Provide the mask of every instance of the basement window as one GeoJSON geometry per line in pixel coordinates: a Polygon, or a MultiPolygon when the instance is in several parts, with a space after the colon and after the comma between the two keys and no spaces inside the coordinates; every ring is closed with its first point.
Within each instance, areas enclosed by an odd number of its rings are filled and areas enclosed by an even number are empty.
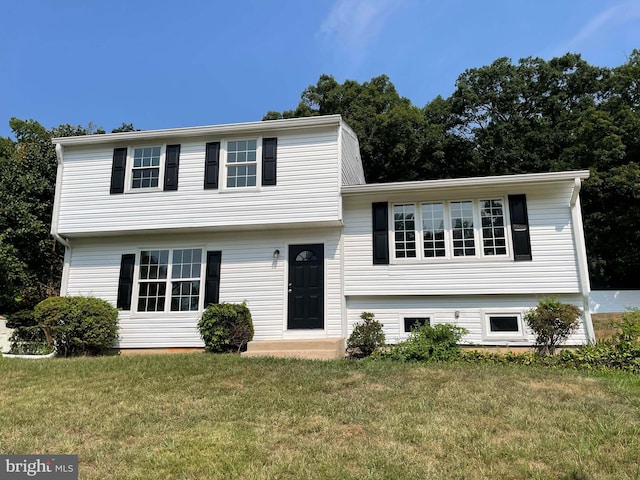
{"type": "Polygon", "coordinates": [[[525,334],[523,325],[522,314],[519,312],[506,312],[502,313],[488,312],[484,314],[484,327],[485,337],[489,339],[518,340],[522,340],[525,334]]]}
{"type": "Polygon", "coordinates": [[[421,327],[430,325],[430,317],[404,317],[404,332],[410,332],[413,330],[421,327]]]}

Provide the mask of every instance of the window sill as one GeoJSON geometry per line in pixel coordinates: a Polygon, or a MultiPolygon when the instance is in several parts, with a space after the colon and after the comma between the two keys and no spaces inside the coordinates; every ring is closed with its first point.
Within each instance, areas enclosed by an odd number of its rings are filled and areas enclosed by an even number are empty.
{"type": "Polygon", "coordinates": [[[139,194],[144,193],[159,192],[163,192],[164,190],[163,188],[159,187],[150,187],[148,188],[144,188],[134,189],[132,188],[125,190],[125,194],[139,194]]]}
{"type": "Polygon", "coordinates": [[[484,263],[509,263],[514,261],[513,257],[509,256],[502,256],[480,257],[447,257],[423,259],[413,258],[397,259],[399,258],[391,259],[390,264],[393,265],[421,265],[430,264],[434,265],[447,264],[484,263]]]}
{"type": "Polygon", "coordinates": [[[219,188],[217,192],[222,193],[229,194],[227,193],[249,192],[260,192],[260,187],[256,186],[253,186],[249,187],[227,187],[219,188]]]}

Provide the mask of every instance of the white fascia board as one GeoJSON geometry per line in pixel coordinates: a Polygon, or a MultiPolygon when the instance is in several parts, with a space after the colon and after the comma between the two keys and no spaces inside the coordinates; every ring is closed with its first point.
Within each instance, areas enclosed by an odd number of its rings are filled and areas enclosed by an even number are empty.
{"type": "Polygon", "coordinates": [[[493,176],[483,177],[473,177],[449,179],[384,183],[376,184],[350,185],[342,187],[342,194],[346,196],[380,193],[393,193],[398,192],[421,191],[427,189],[446,189],[470,187],[501,186],[526,184],[545,183],[553,181],[582,180],[589,177],[589,170],[571,171],[493,176]]]}
{"type": "Polygon", "coordinates": [[[185,127],[169,129],[114,133],[106,134],[98,134],[70,137],[56,137],[52,139],[53,143],[65,146],[78,145],[87,145],[111,143],[119,143],[130,141],[177,137],[181,138],[188,137],[243,134],[253,132],[265,132],[305,128],[314,128],[334,126],[338,127],[342,124],[341,115],[328,115],[324,116],[306,117],[287,119],[205,126],[195,127],[185,127]]]}

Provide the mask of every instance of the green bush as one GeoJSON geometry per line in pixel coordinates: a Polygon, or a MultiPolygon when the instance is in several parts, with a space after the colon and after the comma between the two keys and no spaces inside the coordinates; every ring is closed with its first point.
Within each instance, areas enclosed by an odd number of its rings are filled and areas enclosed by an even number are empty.
{"type": "Polygon", "coordinates": [[[40,302],[34,309],[34,316],[45,333],[48,343],[54,344],[58,353],[65,356],[76,355],[94,355],[104,353],[113,347],[118,334],[118,311],[106,301],[92,297],[79,297],[51,297],[40,302]]]}
{"type": "Polygon", "coordinates": [[[252,340],[254,333],[254,329],[250,311],[245,302],[241,304],[224,303],[209,305],[203,313],[198,323],[200,334],[205,344],[207,350],[215,353],[238,352],[245,350],[248,342],[252,340]]]}
{"type": "Polygon", "coordinates": [[[385,345],[385,336],[383,332],[382,324],[374,319],[375,315],[370,312],[362,312],[359,318],[363,321],[357,323],[347,341],[347,353],[354,358],[363,358],[371,355],[379,348],[385,345]]]}
{"type": "Polygon", "coordinates": [[[448,324],[437,324],[433,326],[427,325],[414,329],[407,340],[392,346],[385,351],[381,351],[377,358],[386,358],[406,362],[410,361],[429,362],[451,361],[459,358],[461,353],[458,343],[467,330],[461,327],[448,324]]]}
{"type": "Polygon", "coordinates": [[[34,312],[31,310],[21,310],[8,315],[7,318],[6,326],[14,330],[9,338],[10,346],[9,354],[30,354],[34,355],[51,353],[53,347],[48,344],[43,329],[37,323],[34,317],[34,312]]]}
{"type": "Polygon", "coordinates": [[[614,320],[611,324],[619,330],[618,334],[614,336],[614,342],[636,344],[640,342],[640,309],[634,308],[626,311],[622,316],[621,320],[614,320]]]}
{"type": "Polygon", "coordinates": [[[6,316],[6,328],[17,329],[23,327],[32,327],[37,326],[37,322],[34,317],[34,313],[33,310],[21,310],[10,314],[6,316]]]}
{"type": "Polygon", "coordinates": [[[537,336],[536,342],[538,351],[542,356],[555,353],[557,346],[565,342],[568,337],[578,328],[580,322],[581,312],[579,308],[574,305],[562,303],[555,299],[551,298],[547,298],[540,301],[537,307],[529,311],[525,316],[525,321],[537,336]]]}

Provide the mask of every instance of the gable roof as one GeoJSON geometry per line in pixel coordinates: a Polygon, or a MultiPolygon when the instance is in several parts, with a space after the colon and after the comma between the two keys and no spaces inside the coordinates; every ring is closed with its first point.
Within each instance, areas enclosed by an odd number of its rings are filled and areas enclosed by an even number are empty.
{"type": "Polygon", "coordinates": [[[326,127],[345,125],[340,115],[327,115],[321,116],[239,123],[193,127],[186,127],[156,130],[146,130],[131,132],[126,132],[68,137],[54,137],[51,142],[64,146],[81,145],[89,145],[136,140],[149,140],[153,139],[177,137],[181,138],[229,134],[239,134],[253,132],[264,132],[279,131],[291,129],[326,127]]]}

